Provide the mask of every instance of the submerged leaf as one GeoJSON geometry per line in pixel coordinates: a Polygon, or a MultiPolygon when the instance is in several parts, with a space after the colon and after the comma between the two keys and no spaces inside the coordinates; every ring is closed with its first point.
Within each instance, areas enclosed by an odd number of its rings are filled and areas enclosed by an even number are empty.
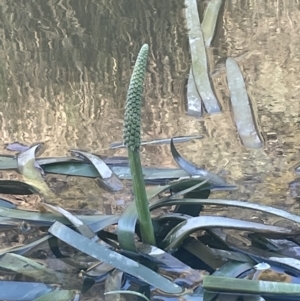
{"type": "Polygon", "coordinates": [[[79,293],[73,290],[56,290],[56,291],[48,293],[49,294],[44,295],[33,300],[32,301],[73,301],[79,300],[79,293]]]}
{"type": "MultiPolygon", "coordinates": [[[[179,136],[171,138],[159,139],[152,140],[148,141],[143,140],[140,145],[152,145],[169,144],[171,139],[173,139],[173,142],[176,143],[180,143],[187,142],[191,140],[197,139],[201,139],[204,137],[201,135],[195,135],[193,136],[179,136]]],[[[111,149],[122,148],[127,147],[122,143],[124,142],[112,142],[110,146],[111,149]]]]}
{"type": "Polygon", "coordinates": [[[62,274],[44,266],[36,262],[32,259],[24,257],[18,254],[6,253],[0,257],[0,267],[14,272],[28,276],[32,278],[37,279],[45,283],[62,283],[63,279],[62,274]]]}
{"type": "Polygon", "coordinates": [[[82,235],[81,235],[60,223],[56,222],[49,230],[50,233],[66,243],[77,249],[82,252],[87,254],[92,257],[100,261],[103,261],[113,266],[118,269],[127,273],[167,293],[176,294],[181,293],[182,289],[177,285],[146,267],[128,258],[97,243],[96,243],[82,235]]]}
{"type": "MultiPolygon", "coordinates": [[[[122,282],[123,272],[115,269],[116,270],[111,271],[105,281],[105,291],[104,295],[110,295],[113,291],[117,292],[121,291],[122,286],[122,282]]],[[[105,297],[105,301],[114,301],[121,300],[119,293],[114,293],[114,296],[107,296],[105,297]]]]}
{"type": "Polygon", "coordinates": [[[0,249],[0,255],[2,255],[6,253],[12,253],[20,255],[22,255],[30,251],[34,248],[47,241],[51,236],[52,235],[47,235],[43,237],[30,243],[23,246],[13,247],[2,249],[0,249]]]}
{"type": "Polygon", "coordinates": [[[18,181],[12,180],[0,180],[0,193],[5,194],[25,195],[29,195],[34,194],[40,192],[36,188],[26,183],[18,181]]]}
{"type": "Polygon", "coordinates": [[[0,300],[15,301],[31,301],[43,295],[51,292],[58,289],[58,286],[56,285],[47,284],[34,282],[2,281],[1,279],[0,284],[0,300]]]}
{"type": "MultiPolygon", "coordinates": [[[[142,298],[140,299],[145,299],[146,301],[150,301],[150,299],[149,299],[143,294],[138,292],[132,291],[117,290],[115,291],[106,292],[104,295],[106,296],[109,295],[124,294],[136,296],[142,298]]],[[[114,300],[116,300],[115,297],[114,300]]]]}

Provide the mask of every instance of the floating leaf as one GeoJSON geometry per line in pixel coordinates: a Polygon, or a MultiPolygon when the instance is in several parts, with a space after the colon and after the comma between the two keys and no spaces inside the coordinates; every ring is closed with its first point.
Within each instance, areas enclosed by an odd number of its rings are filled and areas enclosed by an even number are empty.
{"type": "Polygon", "coordinates": [[[103,261],[113,266],[118,269],[127,273],[167,293],[176,294],[181,293],[182,289],[177,285],[146,267],[114,251],[108,249],[100,244],[96,243],[72,230],[69,228],[58,222],[55,222],[49,230],[50,233],[66,243],[77,249],[82,252],[100,261],[103,261]]]}

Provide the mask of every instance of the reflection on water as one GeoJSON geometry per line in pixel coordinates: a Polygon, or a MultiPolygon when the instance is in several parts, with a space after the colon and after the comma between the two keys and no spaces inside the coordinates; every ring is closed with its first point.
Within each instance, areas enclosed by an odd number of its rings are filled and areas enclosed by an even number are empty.
{"type": "MultiPolygon", "coordinates": [[[[300,96],[300,39],[300,6],[293,1],[225,1],[222,19],[213,46],[209,51],[215,90],[224,111],[219,115],[197,119],[184,115],[185,87],[190,61],[183,9],[183,1],[137,1],[131,0],[109,1],[20,1],[1,1],[0,98],[2,108],[0,117],[2,144],[17,141],[29,144],[39,141],[45,141],[48,147],[44,155],[65,155],[69,148],[82,148],[96,153],[122,155],[127,153],[121,148],[110,152],[106,150],[110,143],[122,139],[122,119],[127,87],[135,59],[141,45],[146,42],[150,45],[149,62],[145,86],[143,116],[143,139],[163,138],[171,136],[203,134],[207,137],[178,147],[183,156],[214,172],[223,170],[229,181],[241,184],[240,189],[228,197],[241,198],[296,210],[298,206],[289,192],[289,184],[295,177],[291,169],[300,159],[298,153],[300,137],[299,119],[300,105],[298,100],[300,96]],[[265,141],[264,149],[251,150],[241,146],[231,114],[224,64],[228,55],[236,58],[240,63],[261,133],[265,141]]],[[[147,146],[142,151],[144,165],[174,166],[168,146],[147,146]]],[[[90,187],[83,185],[81,192],[98,200],[99,190],[93,182],[90,187]]]]}

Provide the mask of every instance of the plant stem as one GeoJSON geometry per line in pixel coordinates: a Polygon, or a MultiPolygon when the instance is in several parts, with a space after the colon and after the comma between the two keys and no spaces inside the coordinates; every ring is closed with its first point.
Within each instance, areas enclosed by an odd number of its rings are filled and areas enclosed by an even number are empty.
{"type": "Polygon", "coordinates": [[[154,233],[148,203],[145,186],[142,170],[139,151],[135,150],[128,149],[128,154],[131,173],[135,198],[136,206],[139,222],[142,239],[143,242],[152,245],[156,245],[154,233]]]}

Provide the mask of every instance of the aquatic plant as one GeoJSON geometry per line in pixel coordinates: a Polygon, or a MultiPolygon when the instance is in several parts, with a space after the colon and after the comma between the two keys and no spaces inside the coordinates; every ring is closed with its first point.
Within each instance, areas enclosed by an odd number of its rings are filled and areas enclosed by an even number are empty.
{"type": "Polygon", "coordinates": [[[127,146],[130,169],[131,173],[136,206],[142,239],[144,243],[155,245],[155,240],[146,192],[144,179],[140,157],[139,150],[141,142],[141,104],[144,80],[146,69],[147,59],[149,46],[145,43],[141,48],[137,58],[131,78],[127,95],[126,105],[124,119],[124,130],[123,135],[124,145],[127,146]]]}

